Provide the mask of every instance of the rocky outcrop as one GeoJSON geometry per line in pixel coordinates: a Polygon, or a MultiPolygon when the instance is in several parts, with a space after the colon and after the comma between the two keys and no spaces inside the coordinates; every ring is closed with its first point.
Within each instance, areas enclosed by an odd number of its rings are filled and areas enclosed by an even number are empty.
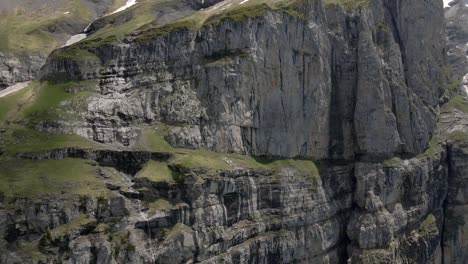
{"type": "Polygon", "coordinates": [[[442,149],[434,158],[416,158],[399,163],[385,166],[381,164],[357,164],[355,169],[356,185],[354,196],[354,201],[358,207],[353,212],[347,231],[348,235],[351,240],[352,263],[374,263],[376,259],[381,259],[381,263],[440,263],[441,257],[441,239],[443,231],[442,225],[444,216],[442,210],[447,192],[447,184],[448,174],[445,153],[442,149]],[[410,251],[421,252],[415,255],[410,251]]]}
{"type": "Polygon", "coordinates": [[[34,53],[30,54],[26,53],[20,54],[16,54],[9,52],[0,52],[0,90],[19,82],[23,82],[31,80],[35,78],[43,65],[46,59],[47,55],[42,53],[34,53]]]}
{"type": "Polygon", "coordinates": [[[457,84],[463,83],[466,91],[468,92],[468,75],[468,60],[467,56],[468,46],[467,47],[468,39],[468,13],[467,15],[468,8],[467,6],[468,2],[464,0],[459,0],[455,1],[452,1],[450,7],[445,8],[447,43],[447,57],[450,68],[448,70],[454,74],[456,79],[453,82],[453,86],[457,84]]]}
{"type": "Polygon", "coordinates": [[[459,0],[455,1],[451,1],[449,7],[445,8],[447,43],[447,57],[448,65],[445,69],[444,74],[450,78],[447,87],[447,92],[453,92],[458,87],[462,87],[461,91],[457,93],[465,97],[468,92],[468,14],[468,1],[464,0],[459,0]]]}
{"type": "Polygon", "coordinates": [[[449,187],[447,200],[444,212],[446,216],[444,223],[443,250],[445,263],[464,263],[468,258],[467,252],[468,246],[468,240],[466,236],[468,232],[468,209],[467,188],[467,184],[468,180],[467,176],[468,146],[466,142],[454,142],[450,147],[450,161],[449,166],[450,170],[449,187]]]}

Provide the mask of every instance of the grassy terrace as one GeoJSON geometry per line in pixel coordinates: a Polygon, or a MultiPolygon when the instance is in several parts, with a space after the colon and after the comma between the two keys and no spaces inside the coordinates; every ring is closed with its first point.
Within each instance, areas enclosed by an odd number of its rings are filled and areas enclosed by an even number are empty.
{"type": "Polygon", "coordinates": [[[56,148],[67,147],[100,148],[100,145],[84,138],[74,135],[60,135],[37,131],[30,124],[42,121],[77,120],[80,118],[78,112],[84,111],[85,101],[91,92],[87,90],[92,83],[86,82],[80,84],[74,83],[54,84],[33,82],[30,86],[22,90],[0,99],[0,128],[7,130],[0,134],[0,149],[5,152],[9,153],[39,151],[56,148]],[[73,89],[82,90],[74,93],[66,90],[75,90],[73,89]],[[22,124],[26,119],[29,124],[22,124]]]}
{"type": "Polygon", "coordinates": [[[45,82],[39,85],[36,89],[33,99],[28,105],[25,105],[20,113],[21,117],[29,120],[48,121],[52,121],[60,119],[80,118],[77,114],[86,110],[86,100],[92,93],[92,88],[96,81],[84,81],[82,82],[70,82],[55,84],[45,82]]]}
{"type": "Polygon", "coordinates": [[[24,89],[9,95],[0,99],[0,125],[17,120],[42,121],[53,121],[60,120],[80,119],[79,113],[86,111],[86,101],[93,93],[93,88],[95,85],[95,81],[83,81],[81,82],[70,82],[55,84],[48,82],[38,83],[40,82],[32,82],[29,86],[24,89]]]}
{"type": "Polygon", "coordinates": [[[370,0],[323,0],[325,6],[339,5],[345,8],[346,9],[351,9],[368,6],[370,0]]]}
{"type": "Polygon", "coordinates": [[[85,138],[76,135],[54,134],[45,132],[41,132],[26,126],[15,125],[10,127],[4,135],[0,135],[0,139],[3,143],[1,149],[9,155],[14,155],[14,153],[29,152],[39,152],[53,149],[69,147],[74,147],[95,149],[106,148],[101,144],[99,144],[85,138]]]}
{"type": "Polygon", "coordinates": [[[142,133],[133,147],[134,150],[140,150],[164,152],[172,153],[173,157],[166,163],[150,161],[136,177],[147,178],[155,182],[160,182],[160,181],[172,183],[176,182],[175,177],[179,176],[170,170],[168,166],[178,166],[191,169],[204,168],[208,169],[208,174],[213,174],[219,170],[230,170],[242,168],[259,169],[271,170],[272,172],[277,173],[283,168],[288,167],[294,168],[311,178],[317,177],[319,173],[317,166],[311,160],[291,159],[270,159],[262,157],[253,157],[239,154],[229,153],[221,153],[213,152],[203,149],[186,149],[174,148],[163,139],[168,134],[171,127],[164,124],[156,124],[142,129],[142,133]]]}
{"type": "Polygon", "coordinates": [[[97,177],[96,169],[88,160],[74,159],[33,161],[31,160],[18,160],[14,158],[1,156],[0,159],[0,182],[3,182],[0,186],[0,192],[4,193],[6,197],[34,197],[38,195],[73,195],[108,196],[110,193],[105,186],[104,182],[97,177]]]}
{"type": "Polygon", "coordinates": [[[80,113],[86,112],[86,100],[92,93],[91,88],[94,83],[90,81],[78,83],[73,82],[58,84],[45,83],[32,82],[29,87],[0,99],[0,129],[6,130],[0,134],[0,150],[9,153],[40,151],[56,148],[67,147],[98,148],[102,148],[102,145],[76,135],[68,135],[54,134],[38,131],[33,128],[32,124],[45,121],[50,122],[56,122],[62,120],[70,121],[83,119],[80,113]]]}
{"type": "MultiPolygon", "coordinates": [[[[26,152],[39,152],[57,148],[74,147],[89,149],[115,149],[115,146],[100,144],[76,135],[53,134],[36,130],[31,124],[41,121],[67,121],[79,119],[79,113],[69,114],[67,108],[84,111],[85,99],[92,94],[90,86],[95,85],[91,82],[53,84],[45,82],[41,84],[36,82],[24,90],[12,94],[4,98],[0,102],[5,102],[0,109],[1,122],[0,128],[5,129],[0,135],[0,151],[4,153],[1,157],[0,165],[4,182],[10,183],[2,191],[7,192],[13,190],[18,191],[10,194],[17,195],[24,194],[21,186],[38,186],[36,194],[47,193],[48,187],[64,190],[59,186],[63,175],[63,181],[78,186],[75,190],[81,193],[88,191],[97,195],[99,191],[80,189],[81,180],[91,182],[96,176],[90,172],[91,166],[85,161],[71,159],[63,162],[59,161],[18,161],[14,159],[15,153],[26,152]],[[74,174],[70,175],[66,173],[72,167],[74,174]],[[47,176],[53,179],[39,180],[47,176]],[[73,183],[73,179],[80,181],[73,183]]],[[[211,152],[203,149],[195,150],[174,148],[165,141],[165,137],[169,132],[170,126],[162,124],[154,124],[143,128],[140,136],[130,150],[164,152],[169,152],[174,156],[166,163],[149,161],[135,177],[140,178],[146,178],[155,182],[176,183],[182,175],[173,171],[171,167],[175,166],[190,169],[198,169],[203,168],[207,170],[207,175],[214,176],[218,170],[231,170],[245,168],[270,170],[277,176],[282,169],[288,167],[297,169],[306,177],[314,178],[318,176],[318,170],[313,161],[296,159],[278,160],[252,157],[238,154],[221,153],[211,152]]]]}
{"type": "Polygon", "coordinates": [[[5,97],[0,98],[0,125],[7,120],[12,118],[16,115],[19,108],[26,103],[27,103],[33,94],[35,84],[31,84],[24,89],[5,97]]]}
{"type": "Polygon", "coordinates": [[[468,101],[463,96],[457,95],[458,96],[454,96],[452,99],[442,106],[442,111],[451,111],[451,109],[456,109],[465,113],[468,113],[468,101]]]}

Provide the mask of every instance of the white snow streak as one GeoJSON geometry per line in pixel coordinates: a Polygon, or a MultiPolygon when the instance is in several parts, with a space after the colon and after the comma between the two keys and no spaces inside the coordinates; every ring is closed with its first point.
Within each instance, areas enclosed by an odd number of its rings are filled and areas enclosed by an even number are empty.
{"type": "Polygon", "coordinates": [[[27,82],[23,82],[17,83],[14,85],[10,86],[5,89],[1,91],[0,92],[0,98],[8,95],[25,88],[29,85],[30,82],[29,81],[27,82]]]}
{"type": "MultiPolygon", "coordinates": [[[[63,47],[69,46],[82,40],[86,38],[87,36],[86,32],[87,32],[92,23],[90,23],[83,31],[83,33],[72,36],[70,38],[63,47]]],[[[112,14],[123,11],[137,3],[137,0],[127,0],[126,4],[115,11],[110,14],[112,14]]]]}
{"type": "Polygon", "coordinates": [[[464,87],[467,94],[468,96],[468,74],[466,74],[463,78],[463,87],[464,87]]]}
{"type": "Polygon", "coordinates": [[[135,0],[127,0],[126,4],[123,6],[119,8],[113,12],[110,14],[112,14],[123,11],[136,4],[138,2],[135,0]]]}
{"type": "Polygon", "coordinates": [[[82,31],[85,33],[86,33],[92,24],[93,23],[89,23],[87,27],[82,31]]]}
{"type": "Polygon", "coordinates": [[[66,43],[64,46],[64,47],[69,46],[82,40],[86,38],[88,36],[85,34],[79,34],[72,36],[66,43]]]}

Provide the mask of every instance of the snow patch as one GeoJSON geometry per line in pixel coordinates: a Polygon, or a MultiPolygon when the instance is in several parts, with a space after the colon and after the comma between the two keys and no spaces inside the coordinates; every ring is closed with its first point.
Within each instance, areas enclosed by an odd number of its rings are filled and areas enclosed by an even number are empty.
{"type": "Polygon", "coordinates": [[[138,2],[135,0],[127,0],[126,4],[123,6],[119,8],[110,14],[112,14],[117,13],[127,9],[132,6],[136,4],[138,2]]]}
{"type": "Polygon", "coordinates": [[[66,43],[63,47],[69,46],[82,40],[86,38],[88,36],[85,34],[78,34],[73,36],[66,42],[66,43]]]}
{"type": "Polygon", "coordinates": [[[449,7],[449,3],[453,1],[454,0],[443,0],[444,6],[445,7],[449,7]]]}
{"type": "Polygon", "coordinates": [[[468,74],[466,74],[463,78],[463,87],[464,87],[467,94],[468,96],[468,74]]]}
{"type": "Polygon", "coordinates": [[[83,30],[84,33],[88,33],[87,32],[92,24],[93,23],[89,23],[87,27],[83,30]]]}
{"type": "MultiPolygon", "coordinates": [[[[83,33],[72,36],[70,38],[63,47],[69,46],[78,42],[86,38],[87,36],[86,32],[88,31],[92,23],[90,23],[83,31],[83,33]]],[[[137,0],[127,0],[126,4],[118,9],[111,13],[112,14],[123,11],[136,4],[137,2],[137,0]]]]}
{"type": "Polygon", "coordinates": [[[0,98],[8,95],[25,88],[29,85],[30,81],[26,82],[23,82],[17,83],[13,85],[8,87],[0,92],[0,98]]]}

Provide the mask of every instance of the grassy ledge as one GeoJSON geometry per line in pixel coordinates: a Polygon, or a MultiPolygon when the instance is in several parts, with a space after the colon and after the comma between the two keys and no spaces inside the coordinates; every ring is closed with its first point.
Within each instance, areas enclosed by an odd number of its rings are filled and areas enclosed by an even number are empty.
{"type": "Polygon", "coordinates": [[[96,173],[96,167],[92,163],[87,160],[80,159],[48,160],[35,161],[31,160],[19,160],[12,158],[0,156],[0,182],[1,180],[0,190],[7,197],[34,197],[42,195],[83,195],[99,197],[106,197],[112,194],[106,187],[104,182],[100,179],[96,173]]]}
{"type": "Polygon", "coordinates": [[[175,172],[170,169],[166,163],[151,160],[147,162],[141,171],[137,173],[136,178],[146,178],[151,181],[154,182],[159,182],[176,183],[176,181],[174,177],[175,172]]]}
{"type": "Polygon", "coordinates": [[[370,2],[370,0],[324,0],[324,2],[323,2],[325,6],[334,6],[339,5],[346,9],[354,9],[368,6],[370,2]]]}
{"type": "Polygon", "coordinates": [[[455,96],[445,104],[442,106],[441,110],[444,112],[448,112],[452,110],[452,109],[456,109],[463,112],[468,114],[468,100],[462,96],[458,95],[456,96],[455,96]]]}
{"type": "Polygon", "coordinates": [[[433,136],[429,142],[428,144],[428,148],[422,153],[416,156],[417,159],[423,159],[433,157],[438,154],[442,152],[441,145],[443,141],[443,137],[442,139],[439,135],[433,135],[433,136]]]}
{"type": "Polygon", "coordinates": [[[293,16],[304,18],[303,10],[300,6],[304,0],[251,0],[242,4],[239,4],[243,1],[237,1],[229,5],[223,6],[222,3],[203,10],[198,11],[191,15],[170,23],[158,26],[145,25],[144,27],[140,28],[141,32],[136,39],[143,40],[148,40],[158,36],[163,36],[173,32],[184,30],[196,30],[205,27],[218,25],[222,20],[231,20],[239,22],[258,17],[264,16],[267,10],[281,11],[293,16]]]}
{"type": "Polygon", "coordinates": [[[105,147],[101,144],[97,143],[83,137],[77,135],[59,134],[55,134],[39,131],[32,128],[20,125],[11,125],[4,134],[0,134],[0,140],[2,143],[1,150],[12,156],[16,153],[27,152],[37,152],[60,148],[75,147],[93,149],[101,149],[105,147]]]}
{"type": "Polygon", "coordinates": [[[429,214],[426,218],[420,225],[418,229],[418,233],[422,235],[426,235],[437,234],[438,232],[438,230],[436,220],[433,214],[429,214]]]}
{"type": "Polygon", "coordinates": [[[30,121],[45,121],[68,120],[74,120],[79,119],[80,113],[86,112],[86,101],[92,94],[94,84],[95,86],[95,81],[84,81],[80,82],[68,82],[55,84],[50,82],[44,82],[35,88],[35,94],[28,104],[23,107],[22,111],[18,114],[17,118],[22,119],[26,119],[30,121]]]}

